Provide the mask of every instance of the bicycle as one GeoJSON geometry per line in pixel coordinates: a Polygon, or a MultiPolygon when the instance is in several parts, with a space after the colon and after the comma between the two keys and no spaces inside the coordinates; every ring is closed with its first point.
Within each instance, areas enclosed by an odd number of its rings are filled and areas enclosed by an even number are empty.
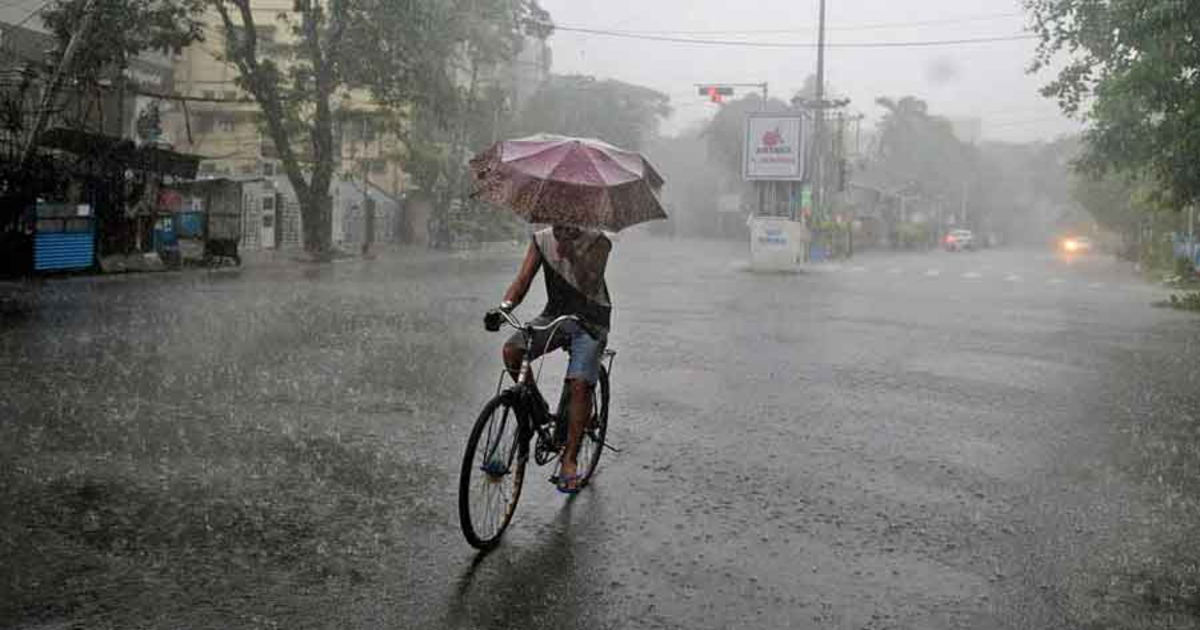
{"type": "MultiPolygon", "coordinates": [[[[555,329],[566,321],[579,321],[575,316],[562,316],[543,326],[521,323],[514,315],[497,310],[505,323],[523,333],[525,352],[515,384],[502,389],[507,367],[502,372],[496,395],[484,406],[470,434],[462,464],[459,487],[459,513],[462,529],[468,543],[477,549],[488,550],[494,548],[512,520],[521,493],[532,441],[536,440],[531,452],[539,467],[560,458],[567,442],[569,388],[564,387],[556,412],[551,413],[547,402],[537,387],[530,358],[535,333],[555,329]],[[472,489],[483,495],[483,502],[472,501],[472,489]]],[[[603,449],[617,450],[606,443],[610,396],[609,379],[616,352],[607,348],[603,353],[597,386],[592,389],[592,412],[580,441],[578,459],[582,473],[579,483],[580,488],[586,487],[595,475],[603,449]]]]}

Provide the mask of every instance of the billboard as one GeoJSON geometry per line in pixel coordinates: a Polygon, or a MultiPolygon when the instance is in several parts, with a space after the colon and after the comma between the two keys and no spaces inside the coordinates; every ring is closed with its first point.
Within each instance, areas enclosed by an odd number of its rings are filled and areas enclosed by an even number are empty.
{"type": "Polygon", "coordinates": [[[746,124],[746,138],[744,168],[744,178],[751,181],[760,180],[797,181],[804,180],[808,143],[805,120],[801,114],[753,113],[748,116],[746,124]]]}

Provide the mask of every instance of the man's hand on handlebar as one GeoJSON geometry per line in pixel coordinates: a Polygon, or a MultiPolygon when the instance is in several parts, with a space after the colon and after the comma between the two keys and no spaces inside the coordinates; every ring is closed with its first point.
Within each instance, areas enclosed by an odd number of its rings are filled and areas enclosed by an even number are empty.
{"type": "Polygon", "coordinates": [[[484,321],[485,329],[491,332],[498,332],[504,319],[504,315],[510,314],[515,307],[513,303],[506,300],[496,308],[488,311],[485,315],[484,321]]]}

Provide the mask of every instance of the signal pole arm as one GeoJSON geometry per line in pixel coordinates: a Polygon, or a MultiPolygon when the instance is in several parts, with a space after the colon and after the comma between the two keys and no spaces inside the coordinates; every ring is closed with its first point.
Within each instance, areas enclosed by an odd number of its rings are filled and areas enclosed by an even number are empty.
{"type": "Polygon", "coordinates": [[[525,258],[515,280],[510,286],[505,295],[502,307],[511,310],[520,304],[526,296],[541,265],[541,255],[535,242],[531,241],[525,258]]]}

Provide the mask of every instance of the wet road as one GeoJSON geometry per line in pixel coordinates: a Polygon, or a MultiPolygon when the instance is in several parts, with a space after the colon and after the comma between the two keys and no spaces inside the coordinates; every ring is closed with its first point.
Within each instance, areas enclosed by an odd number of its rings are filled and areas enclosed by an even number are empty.
{"type": "MultiPolygon", "coordinates": [[[[542,482],[550,470],[531,468],[516,518],[499,550],[480,557],[462,542],[455,509],[458,461],[474,416],[497,384],[499,337],[483,332],[479,319],[515,273],[516,258],[409,255],[316,268],[284,266],[143,280],[69,281],[3,289],[0,500],[15,508],[0,517],[0,625],[21,627],[472,628],[1200,628],[1200,424],[1200,319],[1147,306],[1163,295],[1105,259],[1064,261],[1037,251],[871,255],[803,275],[754,275],[742,270],[743,247],[728,243],[619,242],[609,280],[615,302],[612,443],[593,486],[569,501],[542,482]]],[[[560,360],[546,362],[546,375],[562,374],[560,360]]],[[[540,289],[522,312],[541,306],[540,289]]]]}

